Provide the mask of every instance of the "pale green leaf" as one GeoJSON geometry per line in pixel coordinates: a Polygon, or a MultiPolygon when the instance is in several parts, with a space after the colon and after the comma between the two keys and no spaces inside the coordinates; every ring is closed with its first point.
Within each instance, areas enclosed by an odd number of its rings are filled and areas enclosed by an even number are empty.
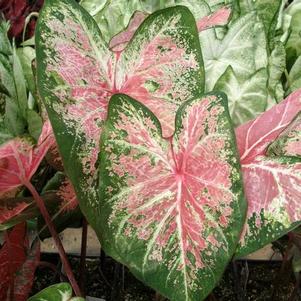
{"type": "Polygon", "coordinates": [[[286,68],[286,55],[285,48],[281,41],[275,42],[275,46],[269,58],[268,72],[269,74],[269,82],[268,80],[270,97],[272,99],[274,103],[276,103],[280,101],[284,98],[284,93],[282,85],[281,78],[286,68]]]}
{"type": "Polygon", "coordinates": [[[13,136],[7,128],[6,128],[3,117],[0,116],[0,145],[13,138],[13,136]]]}
{"type": "Polygon", "coordinates": [[[16,100],[17,101],[21,116],[26,119],[27,107],[27,94],[26,83],[21,63],[19,58],[17,54],[16,48],[14,48],[13,51],[12,61],[13,71],[14,82],[15,86],[16,94],[17,97],[16,100]]]}
{"type": "Polygon", "coordinates": [[[238,7],[236,0],[164,0],[166,1],[158,0],[133,0],[129,1],[121,0],[81,0],[80,3],[94,18],[99,26],[104,39],[108,43],[112,37],[125,29],[128,25],[131,18],[136,11],[140,11],[147,14],[151,14],[157,10],[178,5],[187,6],[193,14],[196,20],[198,20],[202,17],[206,16],[208,13],[207,7],[209,7],[209,12],[214,11],[223,6],[228,6],[238,7]]]}
{"type": "Polygon", "coordinates": [[[237,126],[247,121],[256,117],[265,110],[267,103],[267,72],[265,68],[259,70],[253,74],[248,78],[244,80],[237,76],[234,71],[232,67],[228,67],[224,74],[220,77],[215,85],[214,90],[222,91],[227,94],[229,103],[229,109],[234,125],[237,126]]]}
{"type": "Polygon", "coordinates": [[[28,130],[30,135],[37,141],[40,135],[42,129],[43,123],[41,116],[35,111],[33,110],[28,110],[27,112],[27,116],[28,130]]]}
{"type": "Polygon", "coordinates": [[[2,85],[4,86],[11,98],[16,99],[17,97],[15,83],[13,75],[13,71],[12,66],[8,57],[5,56],[0,53],[0,80],[2,85]]]}
{"type": "Polygon", "coordinates": [[[10,27],[9,22],[7,22],[1,19],[1,14],[0,16],[0,53],[4,54],[4,55],[8,56],[12,53],[12,49],[8,38],[7,33],[10,27]]]}
{"type": "Polygon", "coordinates": [[[58,283],[60,284],[55,284],[48,287],[44,289],[35,295],[29,298],[27,301],[85,301],[85,299],[78,297],[73,297],[72,299],[72,289],[69,283],[58,283]]]}
{"type": "Polygon", "coordinates": [[[216,38],[214,30],[210,29],[200,32],[200,39],[205,67],[206,75],[206,90],[211,92],[216,82],[226,70],[228,66],[231,66],[236,75],[241,79],[245,79],[251,76],[256,71],[262,68],[266,68],[268,63],[267,58],[267,44],[262,23],[258,21],[255,13],[249,13],[233,22],[223,40],[219,40],[216,38]]]}
{"type": "Polygon", "coordinates": [[[288,82],[288,87],[287,94],[289,94],[298,89],[301,88],[301,56],[299,56],[292,67],[289,73],[288,82]]]}
{"type": "Polygon", "coordinates": [[[5,110],[5,114],[4,119],[5,126],[14,136],[18,136],[23,134],[25,129],[26,123],[26,121],[21,114],[18,106],[13,99],[9,98],[6,98],[5,110]]]}
{"type": "Polygon", "coordinates": [[[26,81],[26,85],[28,89],[31,93],[33,95],[37,94],[36,93],[35,79],[32,68],[32,63],[35,58],[35,52],[34,48],[30,47],[26,46],[28,47],[21,47],[17,49],[17,54],[19,58],[22,68],[24,76],[26,81]]]}
{"type": "Polygon", "coordinates": [[[288,60],[289,64],[291,64],[295,61],[297,57],[301,55],[301,34],[300,36],[301,28],[301,1],[299,0],[294,0],[288,7],[285,12],[286,14],[287,15],[291,17],[289,30],[290,32],[289,37],[286,43],[286,48],[288,56],[288,60]]]}
{"type": "Polygon", "coordinates": [[[278,18],[279,13],[282,5],[282,0],[258,0],[254,1],[244,0],[239,0],[240,7],[242,15],[250,12],[254,10],[263,23],[266,36],[267,36],[271,49],[275,46],[273,44],[274,42],[275,32],[277,24],[278,18]]]}

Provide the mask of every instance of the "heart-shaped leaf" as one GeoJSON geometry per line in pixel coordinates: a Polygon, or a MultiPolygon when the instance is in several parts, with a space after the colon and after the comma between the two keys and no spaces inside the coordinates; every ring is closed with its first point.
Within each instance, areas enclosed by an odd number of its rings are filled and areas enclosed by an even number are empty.
{"type": "Polygon", "coordinates": [[[268,0],[261,0],[253,1],[243,0],[239,0],[239,3],[241,14],[246,14],[254,10],[262,21],[264,25],[265,32],[270,44],[271,50],[274,45],[273,43],[275,38],[275,33],[277,22],[277,20],[283,0],[276,0],[272,1],[268,0]]]}
{"type": "Polygon", "coordinates": [[[236,150],[235,140],[224,94],[210,94],[187,102],[177,110],[174,136],[163,139],[159,120],[144,106],[125,95],[116,95],[112,97],[101,141],[100,180],[99,196],[102,201],[100,205],[100,220],[103,227],[99,228],[102,246],[106,252],[129,267],[137,277],[172,300],[203,300],[216,284],[233,253],[244,221],[246,205],[243,196],[239,162],[236,150]]]}
{"type": "Polygon", "coordinates": [[[241,126],[236,129],[236,137],[241,159],[241,164],[243,173],[245,193],[248,203],[247,221],[241,236],[240,245],[237,252],[237,256],[242,256],[258,249],[283,235],[293,228],[300,224],[301,216],[300,196],[301,182],[301,160],[297,158],[288,157],[266,156],[266,149],[291,122],[295,116],[301,109],[301,90],[292,94],[285,100],[260,116],[256,119],[241,126]]]}
{"type": "MultiPolygon", "coordinates": [[[[147,16],[146,12],[136,11],[132,17],[126,29],[115,36],[110,40],[110,48],[114,51],[123,51],[127,44],[133,37],[135,32],[140,25],[147,16]]],[[[227,24],[231,13],[231,10],[227,7],[222,7],[215,12],[206,16],[200,18],[197,22],[198,31],[202,31],[215,26],[219,26],[227,24]]],[[[193,15],[197,18],[199,14],[202,16],[204,12],[198,13],[195,10],[193,15]]],[[[207,9],[204,10],[206,13],[207,9]]],[[[201,5],[198,6],[202,7],[201,5]]]]}
{"type": "Polygon", "coordinates": [[[262,24],[257,18],[255,13],[250,13],[240,17],[232,23],[222,40],[218,39],[214,30],[212,29],[200,32],[200,39],[204,61],[206,74],[206,91],[211,91],[217,81],[230,65],[232,67],[236,75],[242,80],[248,78],[258,70],[267,67],[267,44],[262,24]]]}
{"type": "Polygon", "coordinates": [[[209,11],[214,13],[212,17],[206,20],[210,22],[214,21],[214,25],[224,25],[224,22],[221,22],[222,18],[224,21],[229,11],[225,12],[225,6],[229,7],[232,6],[237,6],[236,0],[232,1],[224,0],[167,0],[163,1],[159,0],[143,0],[145,1],[135,0],[128,1],[118,0],[111,1],[105,0],[101,1],[97,0],[81,0],[80,3],[89,13],[94,18],[101,30],[103,37],[107,43],[116,35],[123,31],[128,25],[135,12],[139,11],[146,14],[150,14],[160,9],[181,5],[188,7],[198,22],[200,18],[205,16],[203,9],[204,6],[208,7],[209,11]],[[223,9],[223,13],[218,10],[223,9]],[[219,16],[219,20],[215,19],[219,16]]]}
{"type": "Polygon", "coordinates": [[[221,91],[227,94],[229,101],[229,108],[233,123],[237,126],[257,116],[265,110],[267,102],[267,70],[263,68],[257,71],[253,74],[246,80],[241,80],[235,73],[232,67],[230,65],[219,79],[215,85],[214,90],[221,91]]]}
{"type": "Polygon", "coordinates": [[[193,17],[186,7],[176,7],[156,12],[145,20],[136,32],[134,37],[123,52],[111,53],[102,38],[97,25],[90,15],[75,2],[70,0],[53,0],[46,2],[40,15],[36,33],[38,86],[45,103],[57,140],[67,174],[73,184],[80,202],[81,208],[88,217],[90,224],[96,228],[99,222],[97,209],[99,201],[97,194],[97,158],[99,150],[99,138],[103,121],[106,117],[108,101],[112,94],[122,92],[140,100],[156,114],[162,124],[164,135],[168,136],[173,132],[175,112],[178,106],[190,97],[195,97],[204,91],[204,74],[196,24],[193,17]]]}

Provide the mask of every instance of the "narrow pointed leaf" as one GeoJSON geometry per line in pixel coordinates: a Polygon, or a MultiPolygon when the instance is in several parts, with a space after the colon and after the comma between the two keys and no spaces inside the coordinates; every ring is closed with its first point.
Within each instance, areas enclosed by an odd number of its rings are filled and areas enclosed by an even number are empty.
{"type": "Polygon", "coordinates": [[[236,134],[237,142],[241,158],[241,164],[243,173],[245,193],[248,203],[247,220],[241,236],[240,244],[237,252],[237,256],[242,256],[258,249],[283,235],[300,223],[301,217],[300,197],[301,183],[301,160],[296,158],[288,157],[267,156],[266,150],[270,143],[272,143],[291,122],[295,116],[301,109],[301,89],[291,95],[285,100],[260,116],[256,119],[241,126],[236,129],[236,134]]]}
{"type": "Polygon", "coordinates": [[[0,23],[0,53],[3,54],[7,56],[11,54],[12,54],[12,49],[7,34],[9,30],[10,25],[9,22],[7,22],[3,20],[1,20],[0,23]]]}
{"type": "Polygon", "coordinates": [[[16,49],[14,46],[12,59],[13,63],[12,65],[13,69],[14,83],[16,91],[16,96],[17,96],[15,100],[17,101],[20,112],[23,119],[26,119],[27,111],[27,98],[26,83],[21,63],[16,51],[16,49]]]}
{"type": "Polygon", "coordinates": [[[100,170],[101,227],[100,232],[101,242],[106,252],[129,267],[132,272],[140,279],[173,301],[203,300],[216,284],[234,251],[244,219],[246,206],[243,197],[240,172],[234,137],[224,94],[211,94],[185,103],[177,112],[175,133],[173,137],[164,139],[159,121],[147,108],[125,95],[114,95],[110,103],[108,118],[102,136],[100,170]]]}
{"type": "Polygon", "coordinates": [[[36,93],[36,82],[32,68],[32,63],[35,58],[35,51],[33,47],[19,47],[21,48],[17,48],[17,54],[19,58],[22,68],[24,76],[26,81],[26,85],[31,94],[35,95],[36,93]]]}
{"type": "MultiPolygon", "coordinates": [[[[11,132],[9,131],[5,125],[5,123],[2,117],[0,115],[0,145],[1,145],[8,141],[9,140],[13,139],[13,136],[11,132]]],[[[1,99],[1,95],[0,97],[1,99]]]]}
{"type": "Polygon", "coordinates": [[[27,113],[28,131],[31,136],[37,141],[39,136],[40,136],[43,125],[43,122],[41,117],[36,111],[32,110],[28,110],[27,113]]]}
{"type": "Polygon", "coordinates": [[[136,98],[156,112],[168,135],[172,130],[176,108],[189,97],[198,95],[203,92],[204,80],[202,58],[195,21],[190,12],[184,7],[176,7],[156,12],[148,17],[138,29],[134,37],[123,52],[112,53],[102,38],[97,25],[90,15],[72,0],[49,0],[45,5],[39,19],[36,36],[39,91],[44,100],[56,137],[66,172],[73,184],[79,199],[81,208],[90,219],[89,221],[95,228],[98,221],[96,208],[99,202],[97,194],[97,158],[99,150],[99,138],[103,122],[106,117],[108,101],[112,94],[122,92],[136,98]]]}

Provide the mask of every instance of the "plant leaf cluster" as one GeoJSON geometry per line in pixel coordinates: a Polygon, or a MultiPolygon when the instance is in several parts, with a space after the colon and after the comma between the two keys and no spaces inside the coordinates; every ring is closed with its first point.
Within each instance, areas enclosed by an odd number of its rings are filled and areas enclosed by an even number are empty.
{"type": "MultiPolygon", "coordinates": [[[[41,238],[50,236],[32,199],[23,195],[22,185],[33,177],[47,151],[45,166],[57,169],[42,190],[42,195],[58,231],[82,218],[81,211],[96,232],[105,251],[130,269],[135,276],[171,300],[204,300],[220,279],[228,262],[234,257],[244,256],[277,239],[300,225],[301,152],[300,127],[301,95],[301,50],[300,24],[301,2],[297,0],[288,5],[285,0],[269,1],[226,0],[110,1],[83,0],[78,4],[72,0],[47,0],[39,17],[34,49],[30,46],[17,47],[7,39],[8,24],[2,21],[0,36],[0,92],[0,184],[4,191],[14,193],[0,200],[0,229],[7,229],[26,219],[37,218],[41,238]],[[26,165],[26,155],[21,169],[16,163],[26,147],[38,157],[34,165],[26,165]],[[9,164],[19,167],[17,180],[6,181],[9,164]],[[19,142],[32,141],[18,154],[14,150],[19,142]],[[41,145],[46,141],[48,146],[41,152],[41,145]],[[26,169],[33,171],[24,176],[26,169]]],[[[49,287],[29,300],[38,300],[51,293],[73,297],[69,287],[49,287]]]]}

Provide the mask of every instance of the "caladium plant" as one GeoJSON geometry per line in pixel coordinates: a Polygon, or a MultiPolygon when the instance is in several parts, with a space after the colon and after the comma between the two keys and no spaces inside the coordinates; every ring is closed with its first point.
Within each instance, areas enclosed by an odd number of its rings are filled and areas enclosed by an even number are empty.
{"type": "MultiPolygon", "coordinates": [[[[256,11],[235,17],[231,22],[228,30],[216,32],[216,28],[211,29],[212,24],[222,24],[229,18],[229,9],[224,7],[212,13],[210,8],[214,7],[202,0],[198,5],[198,28],[202,30],[198,39],[197,26],[191,14],[183,7],[173,7],[156,12],[147,17],[136,13],[126,32],[114,37],[108,47],[93,19],[78,5],[71,1],[50,0],[45,6],[41,14],[36,37],[38,70],[38,85],[52,123],[65,169],[75,188],[81,208],[96,231],[106,251],[114,257],[129,266],[135,275],[172,299],[194,300],[198,297],[204,298],[214,286],[228,261],[234,253],[243,221],[244,207],[238,162],[235,158],[235,139],[230,130],[232,126],[229,117],[219,111],[221,107],[226,111],[224,101],[219,102],[220,94],[202,95],[205,89],[210,90],[214,87],[227,92],[234,123],[239,124],[256,116],[283,93],[282,85],[279,80],[284,70],[284,49],[279,40],[269,57],[268,42],[264,31],[274,32],[274,27],[269,27],[257,18],[256,11]],[[217,157],[211,158],[205,146],[201,153],[205,159],[201,162],[185,144],[191,138],[195,144],[209,133],[212,125],[218,133],[213,145],[218,149],[219,134],[228,138],[222,143],[224,148],[217,157]],[[188,99],[202,99],[200,107],[204,106],[200,113],[191,109],[196,115],[188,118],[192,123],[205,118],[207,123],[199,123],[203,128],[203,134],[197,137],[197,126],[189,127],[189,122],[180,123],[191,106],[186,104],[176,113],[179,106],[188,99]],[[226,172],[228,167],[220,165],[222,159],[237,170],[229,178],[228,186],[217,181],[227,178],[224,173],[220,179],[220,168],[226,172]],[[205,58],[206,84],[204,89],[204,73],[200,44],[205,58]],[[108,105],[111,95],[123,93],[129,96],[113,96],[106,123],[108,105]],[[185,124],[195,140],[188,136],[181,135],[185,124]],[[156,273],[167,283],[163,285],[152,276],[156,273]],[[205,117],[215,111],[215,121],[209,121],[205,117]],[[217,229],[217,236],[209,234],[210,227],[217,229]],[[102,132],[102,145],[99,149],[99,138],[102,132]],[[191,174],[186,176],[186,169],[192,168],[191,174]],[[223,15],[222,22],[213,18],[223,15]],[[228,250],[221,247],[226,240],[228,250]],[[178,289],[172,292],[171,287],[176,284],[178,289]],[[219,187],[210,188],[212,181],[219,187]],[[201,170],[207,167],[213,174],[201,170]],[[209,167],[211,161],[220,163],[209,167]],[[201,179],[205,180],[202,184],[195,182],[201,179]],[[214,44],[215,54],[210,50],[214,44]],[[178,177],[179,170],[185,174],[178,177]],[[184,166],[188,161],[192,167],[184,166]],[[218,111],[224,118],[217,117],[218,111]],[[213,177],[211,183],[206,177],[213,177]]],[[[288,124],[283,125],[275,107],[270,113],[281,126],[276,135],[271,135],[268,143],[260,144],[262,136],[258,136],[260,151],[251,159],[244,152],[241,140],[239,144],[249,208],[256,207],[254,200],[250,195],[256,185],[249,174],[249,160],[257,160],[260,154],[266,160],[273,160],[283,168],[289,168],[279,159],[266,157],[265,149],[288,124]]],[[[291,219],[288,227],[273,228],[275,234],[262,238],[271,229],[256,232],[258,240],[257,246],[249,236],[254,212],[249,210],[248,217],[236,256],[241,255],[254,250],[294,227],[298,217],[291,219]]],[[[267,215],[256,219],[257,226],[266,222],[271,212],[267,211],[267,215]]],[[[249,128],[247,123],[236,131],[239,138],[244,135],[243,129],[249,128]]],[[[298,168],[298,162],[289,161],[292,168],[298,168]]],[[[274,22],[275,13],[268,22],[274,22]]],[[[266,120],[263,114],[258,120],[266,120]]]]}
{"type": "Polygon", "coordinates": [[[163,138],[161,124],[153,113],[139,103],[124,95],[116,95],[112,97],[102,137],[100,159],[100,185],[99,189],[101,220],[103,225],[100,230],[102,245],[106,252],[128,266],[136,276],[172,300],[192,300],[203,299],[212,290],[235,250],[241,227],[244,222],[246,205],[243,196],[238,154],[236,152],[235,139],[226,103],[226,96],[221,94],[210,94],[184,103],[177,112],[175,120],[175,132],[171,137],[163,138]]]}
{"type": "Polygon", "coordinates": [[[99,203],[97,192],[98,175],[97,160],[99,148],[99,138],[103,122],[106,117],[109,98],[115,93],[125,93],[140,100],[157,115],[162,125],[164,137],[170,136],[173,131],[173,125],[176,108],[186,100],[203,92],[204,86],[204,72],[196,24],[189,10],[183,7],[177,7],[157,12],[147,18],[136,32],[134,37],[122,52],[111,52],[103,39],[96,23],[76,2],[64,0],[60,1],[53,0],[47,2],[42,10],[37,29],[36,40],[38,66],[37,70],[39,89],[44,100],[50,118],[67,174],[71,180],[77,193],[81,208],[85,214],[90,217],[89,221],[97,230],[101,225],[97,214],[99,203]]]}
{"type": "Polygon", "coordinates": [[[82,0],[81,3],[95,19],[104,35],[104,39],[114,41],[118,36],[113,36],[125,28],[130,16],[137,10],[146,13],[153,12],[160,8],[171,7],[177,5],[187,6],[192,12],[197,22],[206,75],[206,91],[210,92],[217,84],[219,88],[227,89],[231,116],[235,125],[241,124],[257,116],[266,109],[268,104],[274,104],[284,98],[281,77],[284,71],[285,59],[285,52],[284,47],[275,34],[277,19],[281,11],[281,5],[282,1],[278,0],[269,5],[267,1],[257,1],[253,3],[244,0],[222,1],[201,0],[197,1],[176,0],[164,1],[144,1],[142,5],[139,0],[130,5],[121,0],[117,0],[113,2],[105,1],[82,0]],[[269,44],[275,45],[275,49],[269,50],[269,44]],[[261,82],[257,87],[254,82],[261,82]],[[219,27],[228,23],[227,27],[219,27]],[[244,85],[243,90],[238,87],[244,85]],[[255,96],[259,99],[254,101],[255,96]],[[210,27],[210,30],[203,30],[210,27]]]}
{"type": "MultiPolygon", "coordinates": [[[[237,128],[236,132],[243,174],[243,186],[232,123],[238,125],[257,116],[299,86],[300,61],[296,58],[293,68],[287,68],[284,54],[289,53],[287,34],[281,35],[281,24],[284,7],[278,0],[269,5],[268,1],[221,0],[191,1],[180,0],[160,1],[103,1],[83,0],[80,4],[89,9],[96,22],[75,2],[68,0],[48,0],[41,14],[36,37],[38,85],[52,124],[65,169],[73,184],[82,210],[96,231],[107,253],[128,266],[136,276],[173,300],[203,300],[217,282],[231,257],[245,255],[286,233],[300,223],[300,211],[297,200],[300,183],[300,146],[299,142],[300,116],[293,116],[300,110],[299,91],[254,120],[237,128]],[[231,119],[228,112],[226,96],[216,92],[203,95],[212,89],[227,92],[231,119]],[[246,222],[243,226],[246,207],[243,197],[244,189],[249,205],[246,222]]],[[[31,64],[35,56],[30,48],[16,49],[7,44],[7,37],[0,37],[4,42],[0,49],[0,93],[5,96],[5,101],[0,100],[0,143],[10,141],[0,147],[4,149],[28,129],[33,138],[38,138],[42,122],[37,110],[33,109],[30,95],[38,99],[31,64]],[[11,85],[11,81],[20,82],[18,86],[11,85]],[[7,105],[10,98],[14,106],[7,105]]],[[[15,198],[8,212],[10,198],[2,200],[0,218],[2,229],[10,227],[19,221],[38,215],[30,199],[15,198]]],[[[32,145],[23,153],[23,167],[5,183],[18,182],[17,187],[26,183],[35,197],[41,199],[29,181],[40,161],[32,163],[32,152],[39,150],[32,145]],[[26,168],[30,170],[23,178],[17,174],[26,168]]],[[[54,210],[48,207],[58,228],[70,221],[63,208],[55,206],[54,210]]],[[[64,206],[77,205],[72,185],[66,182],[59,198],[66,199],[64,206]]],[[[49,139],[50,148],[56,152],[55,161],[60,160],[50,128],[49,139]]],[[[7,160],[1,160],[0,167],[2,172],[12,172],[6,169],[7,160]]],[[[58,184],[66,176],[59,172],[53,178],[58,184]]],[[[298,0],[285,13],[298,11],[298,0]]],[[[42,237],[48,236],[43,223],[39,222],[42,237]]],[[[13,185],[6,192],[16,193],[13,185]]],[[[44,191],[52,185],[50,180],[44,191]]],[[[47,204],[47,192],[43,197],[47,204]]],[[[49,292],[38,296],[44,298],[49,292]]],[[[65,298],[73,296],[70,291],[65,298]]]]}
{"type": "Polygon", "coordinates": [[[6,234],[4,242],[0,250],[1,267],[0,280],[0,296],[1,300],[12,300],[21,301],[26,300],[30,292],[35,270],[39,261],[40,253],[40,246],[38,241],[34,242],[31,247],[30,247],[26,230],[26,223],[21,223],[13,228],[11,232],[6,234]],[[13,297],[9,295],[13,293],[13,297]]]}
{"type": "Polygon", "coordinates": [[[37,144],[36,147],[30,138],[23,138],[19,137],[8,141],[0,146],[0,197],[11,195],[11,196],[15,195],[16,191],[20,186],[24,185],[26,186],[28,181],[29,181],[36,171],[40,163],[45,156],[49,148],[54,141],[51,126],[49,122],[44,124],[44,128],[37,144]]]}
{"type": "MultiPolygon", "coordinates": [[[[299,203],[300,198],[301,176],[301,160],[297,157],[291,157],[293,155],[299,154],[300,146],[289,139],[285,139],[286,136],[298,131],[298,117],[293,122],[296,112],[301,111],[301,89],[288,96],[288,98],[261,115],[260,117],[241,126],[236,129],[237,144],[239,149],[243,175],[245,192],[248,203],[247,223],[245,224],[237,252],[237,256],[241,256],[256,250],[270,242],[275,240],[299,224],[301,220],[301,209],[299,203]],[[289,147],[282,145],[284,141],[289,141],[289,147]]],[[[295,134],[295,141],[299,139],[295,134]]]]}

